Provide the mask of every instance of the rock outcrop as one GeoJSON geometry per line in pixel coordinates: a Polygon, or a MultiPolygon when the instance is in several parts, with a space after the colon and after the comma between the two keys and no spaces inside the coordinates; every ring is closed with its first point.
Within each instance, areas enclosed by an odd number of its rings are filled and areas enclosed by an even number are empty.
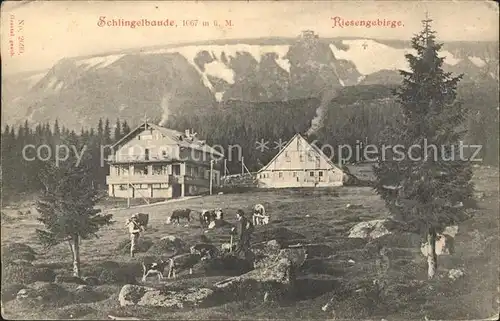
{"type": "Polygon", "coordinates": [[[370,220],[372,221],[361,222],[352,227],[349,232],[349,238],[366,238],[375,239],[387,234],[391,233],[384,224],[387,221],[383,220],[370,220]]]}
{"type": "Polygon", "coordinates": [[[213,290],[206,288],[191,288],[180,291],[170,291],[163,289],[158,289],[136,285],[126,284],[128,285],[123,286],[119,294],[119,298],[120,306],[131,306],[135,305],[139,306],[158,307],[165,307],[179,309],[186,307],[198,307],[207,305],[214,294],[213,290]]]}
{"type": "Polygon", "coordinates": [[[294,294],[296,277],[294,264],[290,258],[281,258],[278,262],[272,265],[256,269],[242,275],[230,278],[215,284],[216,291],[221,298],[228,301],[253,299],[257,298],[276,299],[283,299],[289,297],[294,294]]]}

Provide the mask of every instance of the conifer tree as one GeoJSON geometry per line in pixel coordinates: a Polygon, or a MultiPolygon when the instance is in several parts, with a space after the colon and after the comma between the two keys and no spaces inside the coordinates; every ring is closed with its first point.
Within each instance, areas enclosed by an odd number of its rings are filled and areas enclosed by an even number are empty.
{"type": "Polygon", "coordinates": [[[106,145],[111,144],[111,130],[110,123],[108,118],[106,118],[105,123],[103,137],[103,145],[106,145]]]}
{"type": "MultiPolygon", "coordinates": [[[[40,179],[44,186],[41,196],[37,202],[37,209],[40,214],[39,221],[45,225],[45,229],[36,229],[37,235],[41,243],[49,247],[65,242],[69,244],[72,254],[74,276],[80,277],[80,245],[82,240],[97,236],[97,232],[101,227],[112,223],[112,214],[100,215],[100,210],[95,208],[98,199],[98,190],[93,187],[91,173],[91,164],[88,159],[84,159],[79,165],[76,156],[71,154],[71,157],[57,165],[53,162],[47,162],[40,174],[40,179]]],[[[73,132],[65,140],[68,144],[76,143],[76,136],[73,132]]]]}
{"type": "MultiPolygon", "coordinates": [[[[57,118],[54,123],[53,136],[55,136],[57,138],[59,137],[61,133],[60,130],[59,124],[57,118]]],[[[50,128],[49,129],[50,131],[50,128]]]]}
{"type": "Polygon", "coordinates": [[[463,126],[467,111],[456,99],[456,87],[462,76],[453,77],[450,73],[443,72],[443,59],[437,55],[443,44],[437,43],[435,33],[430,27],[431,20],[426,18],[423,22],[424,30],[412,38],[412,45],[417,55],[406,54],[411,71],[399,71],[403,77],[402,83],[395,93],[401,107],[402,121],[392,127],[387,129],[382,143],[394,146],[398,143],[405,146],[394,153],[382,153],[378,165],[374,168],[377,179],[375,189],[384,200],[393,217],[396,228],[419,233],[426,237],[428,246],[427,252],[428,272],[429,280],[434,277],[437,269],[436,236],[443,231],[446,226],[457,224],[469,217],[467,208],[474,207],[471,164],[460,155],[460,141],[464,134],[463,126]]]}
{"type": "Polygon", "coordinates": [[[117,119],[114,131],[114,135],[113,138],[114,142],[117,142],[122,137],[121,130],[121,124],[119,119],[117,119]]]}
{"type": "Polygon", "coordinates": [[[131,130],[126,120],[124,120],[122,126],[122,137],[128,134],[131,130]]]}

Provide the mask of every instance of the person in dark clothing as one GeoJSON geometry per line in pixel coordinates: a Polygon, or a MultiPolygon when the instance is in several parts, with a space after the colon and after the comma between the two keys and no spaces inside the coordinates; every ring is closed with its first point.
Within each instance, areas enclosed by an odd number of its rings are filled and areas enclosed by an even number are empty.
{"type": "Polygon", "coordinates": [[[245,217],[245,213],[241,210],[237,210],[237,217],[238,221],[237,227],[232,229],[238,234],[238,245],[235,252],[238,254],[240,253],[245,254],[250,250],[250,243],[251,235],[253,231],[253,226],[252,222],[245,217]]]}

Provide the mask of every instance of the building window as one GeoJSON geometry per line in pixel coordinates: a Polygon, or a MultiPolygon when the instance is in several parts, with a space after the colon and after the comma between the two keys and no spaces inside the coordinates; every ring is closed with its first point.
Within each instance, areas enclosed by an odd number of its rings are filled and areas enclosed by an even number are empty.
{"type": "Polygon", "coordinates": [[[138,165],[134,166],[134,175],[146,175],[148,174],[147,167],[148,166],[142,165],[138,165]]]}
{"type": "Polygon", "coordinates": [[[320,167],[320,157],[318,156],[316,156],[315,163],[316,163],[316,167],[320,167]]]}
{"type": "Polygon", "coordinates": [[[283,173],[282,172],[278,172],[278,176],[279,178],[283,178],[283,173]]]}
{"type": "Polygon", "coordinates": [[[308,161],[311,161],[311,163],[314,159],[313,155],[310,153],[308,153],[308,161]]]}
{"type": "Polygon", "coordinates": [[[153,165],[152,168],[152,174],[155,175],[162,175],[163,173],[163,166],[161,165],[153,165]]]}
{"type": "Polygon", "coordinates": [[[314,177],[314,172],[310,172],[310,177],[314,177]]]}
{"type": "Polygon", "coordinates": [[[318,173],[319,177],[322,177],[323,175],[323,171],[319,171],[318,173]]]}
{"type": "Polygon", "coordinates": [[[293,177],[296,177],[297,176],[297,172],[292,172],[293,177]]]}
{"type": "Polygon", "coordinates": [[[300,162],[304,162],[304,156],[301,154],[299,157],[300,162]]]}

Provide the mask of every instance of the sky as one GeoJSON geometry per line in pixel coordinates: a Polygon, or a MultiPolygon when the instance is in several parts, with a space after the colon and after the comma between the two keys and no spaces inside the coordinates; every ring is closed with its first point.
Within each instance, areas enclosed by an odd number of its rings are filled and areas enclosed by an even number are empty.
{"type": "Polygon", "coordinates": [[[498,5],[492,1],[435,1],[431,2],[415,1],[323,1],[314,2],[290,1],[221,2],[133,1],[57,1],[31,2],[21,5],[17,2],[3,1],[1,16],[1,48],[3,72],[7,74],[49,68],[62,58],[97,54],[126,49],[216,39],[234,39],[268,37],[295,37],[304,29],[314,30],[321,37],[358,37],[408,40],[421,29],[421,21],[428,12],[440,41],[498,41],[498,5]],[[178,27],[102,27],[98,25],[101,16],[107,21],[114,19],[137,20],[173,20],[178,27]],[[396,28],[378,27],[369,28],[356,26],[333,27],[333,17],[349,20],[367,20],[380,19],[401,21],[401,26],[396,28]],[[199,20],[197,27],[182,26],[182,20],[199,20]],[[201,26],[201,21],[209,21],[212,25],[214,20],[219,21],[219,26],[201,26]],[[232,26],[223,26],[226,20],[231,20],[232,26]]]}

